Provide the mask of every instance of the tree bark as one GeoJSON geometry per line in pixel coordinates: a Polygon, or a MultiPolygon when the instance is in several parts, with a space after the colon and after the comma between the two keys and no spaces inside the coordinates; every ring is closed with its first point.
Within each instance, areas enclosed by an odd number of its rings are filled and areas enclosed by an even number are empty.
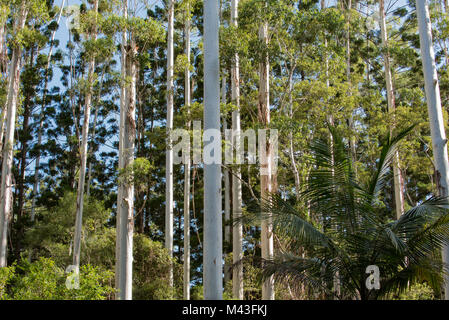
{"type": "MultiPolygon", "coordinates": [[[[221,163],[214,163],[208,164],[204,163],[204,235],[203,258],[203,274],[204,296],[205,300],[222,300],[223,277],[222,254],[222,212],[221,191],[221,163]]],[[[204,130],[212,129],[220,132],[220,91],[219,68],[219,3],[215,0],[204,0],[204,130]]],[[[221,155],[221,143],[213,150],[221,155]]]]}
{"type": "MultiPolygon", "coordinates": [[[[234,174],[232,176],[232,191],[233,221],[237,221],[242,216],[242,193],[241,170],[239,166],[244,159],[239,159],[240,155],[241,141],[240,97],[240,84],[239,61],[239,54],[235,53],[231,71],[231,86],[232,102],[236,107],[232,114],[232,124],[234,151],[236,149],[237,163],[234,174]]],[[[239,263],[243,258],[243,227],[241,223],[233,224],[232,236],[233,234],[233,262],[234,266],[233,271],[233,297],[242,301],[244,293],[243,264],[239,263]]],[[[231,0],[231,25],[238,28],[238,8],[239,0],[231,0]]]]}
{"type": "MultiPolygon", "coordinates": [[[[2,151],[3,153],[2,170],[0,192],[0,267],[6,267],[7,263],[7,244],[8,226],[12,210],[12,189],[13,185],[12,176],[13,157],[14,137],[16,114],[19,95],[22,48],[18,46],[13,49],[12,59],[10,64],[8,90],[6,106],[7,114],[5,145],[2,151]]],[[[14,29],[17,32],[23,29],[25,25],[28,12],[26,1],[22,1],[19,16],[14,29]]]]}
{"type": "MultiPolygon", "coordinates": [[[[77,195],[77,205],[75,227],[74,243],[73,264],[76,268],[79,268],[80,262],[82,227],[82,220],[84,200],[84,194],[85,180],[87,157],[87,153],[88,137],[90,120],[92,93],[92,87],[95,69],[95,57],[92,56],[89,63],[88,82],[88,90],[85,97],[85,106],[83,123],[82,134],[82,139],[80,149],[81,166],[80,167],[78,184],[77,195]]],[[[98,14],[98,0],[96,0],[93,5],[94,12],[98,14]]],[[[96,40],[97,35],[96,26],[90,39],[96,40]]]]}
{"type": "MultiPolygon", "coordinates": [[[[184,161],[184,256],[183,260],[184,264],[184,287],[183,294],[184,300],[190,300],[190,173],[191,169],[190,158],[190,143],[184,161]]],[[[185,53],[187,57],[187,66],[185,70],[185,107],[186,105],[188,116],[187,129],[189,132],[191,128],[190,115],[191,94],[190,71],[191,54],[190,35],[190,27],[191,23],[190,12],[190,7],[188,2],[186,11],[185,34],[185,53]]]]}
{"type": "MultiPolygon", "coordinates": [[[[388,105],[388,109],[390,113],[394,112],[396,108],[395,103],[395,98],[392,79],[392,75],[390,63],[390,59],[388,49],[388,39],[386,27],[386,22],[384,4],[384,0],[379,0],[379,9],[382,44],[384,51],[384,68],[386,83],[388,105]]],[[[403,181],[400,169],[399,162],[399,154],[397,149],[393,157],[393,162],[392,162],[394,178],[394,188],[396,212],[396,217],[398,220],[404,212],[404,200],[403,187],[402,183],[403,181]]],[[[392,132],[393,127],[390,127],[390,135],[392,132]]]]}
{"type": "MultiPolygon", "coordinates": [[[[427,0],[416,1],[416,10],[418,21],[420,39],[421,59],[422,57],[425,86],[425,90],[428,108],[430,126],[435,167],[437,180],[437,184],[439,196],[445,197],[449,197],[449,169],[446,133],[445,133],[443,116],[437,71],[435,60],[435,55],[432,42],[431,23],[427,0]]],[[[444,277],[445,283],[444,287],[445,295],[445,299],[449,301],[449,278],[446,274],[444,277]]],[[[449,263],[449,249],[446,245],[442,251],[443,263],[449,263]]]]}
{"type": "MultiPolygon", "coordinates": [[[[269,81],[269,63],[268,54],[264,53],[261,60],[259,74],[260,79],[259,88],[259,109],[258,111],[259,121],[267,130],[270,123],[269,81]]],[[[261,141],[259,136],[259,147],[261,152],[259,154],[261,164],[260,171],[261,197],[261,201],[266,201],[272,191],[272,149],[267,141],[261,141]]],[[[274,249],[272,227],[272,219],[270,213],[265,213],[269,217],[261,223],[261,248],[263,260],[269,260],[273,258],[273,251],[274,249]]],[[[262,287],[262,300],[274,300],[274,277],[272,276],[264,280],[262,287]]],[[[268,23],[264,22],[260,27],[259,32],[259,38],[267,47],[268,43],[268,23]]]]}
{"type": "MultiPolygon", "coordinates": [[[[165,246],[169,253],[170,257],[173,257],[173,209],[174,205],[173,200],[173,154],[171,134],[173,128],[174,96],[173,98],[174,90],[173,74],[174,62],[174,47],[173,43],[174,25],[174,0],[168,0],[168,36],[167,59],[167,120],[166,124],[167,138],[166,163],[166,193],[165,232],[165,246]]],[[[173,266],[170,264],[169,276],[170,286],[173,286],[173,266]]]]}

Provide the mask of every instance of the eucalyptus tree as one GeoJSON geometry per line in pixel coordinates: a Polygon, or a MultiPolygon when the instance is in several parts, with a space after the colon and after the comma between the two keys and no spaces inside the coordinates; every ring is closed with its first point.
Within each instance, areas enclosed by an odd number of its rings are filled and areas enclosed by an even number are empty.
{"type": "MultiPolygon", "coordinates": [[[[384,69],[387,93],[388,110],[391,114],[396,110],[395,100],[395,93],[393,87],[392,72],[390,64],[390,57],[388,43],[388,39],[386,21],[386,15],[384,5],[384,0],[379,0],[379,11],[381,32],[382,48],[383,46],[384,69]]],[[[396,210],[396,217],[398,218],[404,213],[404,204],[403,181],[399,165],[399,154],[397,150],[392,162],[394,178],[394,190],[396,210]]],[[[394,129],[392,126],[390,130],[394,129]]]]}
{"type": "MultiPolygon", "coordinates": [[[[190,300],[190,186],[191,172],[190,153],[190,149],[188,146],[184,161],[184,254],[183,261],[184,265],[183,282],[183,296],[185,300],[190,300]]],[[[185,86],[184,90],[185,106],[187,109],[187,117],[190,118],[191,92],[191,76],[190,72],[191,58],[191,42],[190,38],[191,28],[191,9],[190,0],[185,0],[185,19],[184,23],[185,47],[185,53],[187,60],[185,70],[185,86]]],[[[186,124],[186,128],[190,133],[191,126],[191,122],[189,118],[186,124]]]]}
{"type": "MultiPolygon", "coordinates": [[[[13,198],[12,191],[13,185],[12,176],[14,137],[17,110],[19,102],[20,79],[22,64],[22,58],[23,48],[26,44],[27,39],[24,37],[25,33],[32,33],[36,32],[27,28],[27,21],[45,21],[48,16],[48,8],[46,2],[36,0],[34,1],[18,1],[10,2],[10,10],[14,26],[13,29],[13,40],[10,41],[12,53],[12,57],[9,65],[8,78],[8,86],[6,103],[4,109],[7,113],[6,120],[5,144],[2,150],[3,154],[2,159],[2,169],[0,193],[0,267],[5,267],[7,262],[7,245],[8,225],[10,221],[12,212],[12,202],[13,198]]],[[[4,128],[0,128],[2,133],[4,128]]]]}
{"type": "MultiPolygon", "coordinates": [[[[262,127],[266,129],[269,127],[270,121],[270,67],[268,51],[269,37],[269,23],[265,20],[260,23],[258,36],[262,47],[262,52],[259,65],[259,90],[258,113],[258,119],[262,127]]],[[[272,157],[273,153],[272,146],[268,143],[258,142],[263,146],[259,148],[260,166],[260,196],[263,202],[269,198],[270,193],[274,192],[273,188],[272,157]]],[[[268,260],[272,258],[274,250],[271,215],[268,213],[267,218],[261,222],[261,249],[262,259],[268,260]]],[[[274,300],[274,277],[269,277],[262,283],[262,300],[274,300]]],[[[265,1],[265,10],[268,4],[265,1]]]]}
{"type": "Polygon", "coordinates": [[[222,300],[222,293],[223,283],[222,274],[223,270],[222,261],[222,232],[221,201],[217,201],[221,196],[221,138],[215,134],[220,131],[220,92],[219,69],[219,1],[213,0],[204,0],[204,128],[205,132],[210,129],[215,133],[204,136],[205,151],[208,143],[213,145],[213,149],[208,152],[214,152],[208,162],[204,164],[204,235],[203,258],[203,275],[204,297],[207,300],[222,300]]]}
{"type": "MultiPolygon", "coordinates": [[[[241,164],[240,153],[241,144],[240,139],[241,124],[240,113],[240,86],[239,63],[239,56],[236,52],[232,60],[231,75],[231,101],[236,107],[232,114],[233,149],[235,149],[237,153],[236,161],[237,165],[234,170],[232,178],[232,204],[233,220],[238,221],[242,214],[242,185],[241,181],[242,177],[239,165],[241,164]]],[[[243,257],[243,225],[237,222],[233,227],[232,235],[233,239],[233,261],[234,265],[232,282],[233,286],[233,297],[240,300],[243,300],[243,263],[238,263],[243,257]]],[[[238,8],[239,0],[231,0],[231,25],[234,29],[238,27],[238,8]]]]}
{"type": "MultiPolygon", "coordinates": [[[[173,255],[173,209],[174,205],[173,198],[173,153],[171,135],[173,128],[174,96],[174,43],[173,45],[174,28],[175,0],[168,0],[167,7],[168,20],[167,39],[167,112],[166,129],[167,133],[166,166],[166,192],[165,203],[166,207],[165,220],[165,246],[172,257],[173,255]]],[[[173,285],[173,271],[171,268],[170,273],[170,284],[173,285]]]]}
{"type": "Polygon", "coordinates": [[[86,28],[85,32],[88,39],[85,46],[87,55],[89,59],[88,75],[86,80],[85,95],[85,103],[83,124],[81,142],[79,146],[80,156],[80,163],[79,176],[77,190],[77,205],[74,240],[73,265],[79,269],[81,249],[82,225],[82,220],[84,201],[85,178],[86,174],[87,152],[91,109],[92,103],[92,90],[95,74],[95,62],[96,48],[94,47],[97,39],[98,31],[98,16],[99,0],[95,0],[92,6],[92,10],[86,15],[88,16],[85,27],[86,28]]]}
{"type": "MultiPolygon", "coordinates": [[[[427,0],[416,1],[416,11],[418,20],[421,54],[425,84],[425,90],[427,102],[432,142],[432,146],[437,180],[437,188],[440,197],[449,197],[449,166],[447,148],[447,142],[442,111],[440,94],[438,76],[436,67],[434,50],[432,40],[431,22],[427,0]]],[[[443,263],[449,263],[449,247],[447,243],[442,249],[443,263]]],[[[444,289],[445,295],[445,299],[449,300],[449,277],[445,274],[445,284],[444,289]]]]}

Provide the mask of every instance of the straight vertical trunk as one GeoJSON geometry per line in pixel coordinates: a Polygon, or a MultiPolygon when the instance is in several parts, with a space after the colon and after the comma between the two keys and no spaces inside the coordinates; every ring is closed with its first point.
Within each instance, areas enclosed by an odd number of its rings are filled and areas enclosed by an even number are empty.
{"type": "MultiPolygon", "coordinates": [[[[119,211],[120,215],[120,269],[119,292],[121,300],[132,300],[132,275],[133,253],[134,215],[134,186],[132,182],[122,181],[121,200],[119,211]]],[[[130,37],[130,49],[127,58],[127,77],[131,80],[126,94],[127,100],[125,113],[123,119],[124,120],[123,129],[124,133],[123,138],[123,170],[133,165],[134,155],[136,131],[135,113],[136,105],[136,80],[137,76],[136,57],[137,49],[134,37],[130,37]]]]}
{"type": "MultiPolygon", "coordinates": [[[[428,108],[430,126],[435,167],[437,180],[437,184],[439,196],[445,197],[449,197],[449,168],[447,148],[447,142],[444,124],[436,65],[435,60],[435,55],[432,42],[431,23],[428,5],[426,0],[416,1],[416,9],[418,21],[420,40],[420,46],[423,65],[425,84],[425,90],[428,108]]],[[[445,283],[444,287],[445,295],[445,299],[449,301],[449,278],[446,274],[444,277],[445,283]]],[[[449,263],[449,247],[444,246],[442,253],[444,263],[449,263]]]]}
{"type": "MultiPolygon", "coordinates": [[[[259,111],[258,109],[259,122],[267,129],[270,123],[269,81],[269,65],[268,54],[264,52],[260,66],[259,75],[260,79],[259,88],[259,111]]],[[[261,200],[266,201],[272,191],[272,158],[271,160],[272,149],[268,142],[259,140],[259,144],[264,150],[263,154],[259,154],[261,164],[260,173],[261,195],[261,200]]],[[[261,249],[262,259],[269,260],[273,258],[273,253],[274,249],[272,227],[272,219],[270,214],[268,218],[263,221],[261,225],[261,249]]],[[[262,300],[274,300],[274,279],[272,275],[264,281],[262,285],[262,300]]],[[[259,39],[266,45],[268,45],[268,23],[264,22],[260,27],[259,32],[259,39]]]]}
{"type": "MultiPolygon", "coordinates": [[[[168,0],[168,36],[167,59],[167,119],[166,123],[167,137],[166,164],[166,194],[165,233],[165,246],[171,258],[173,255],[173,206],[174,208],[173,199],[173,154],[172,141],[170,136],[173,129],[173,118],[174,100],[173,96],[174,92],[173,72],[174,62],[174,47],[173,43],[174,25],[174,0],[168,0]]],[[[173,266],[170,264],[169,276],[170,286],[173,286],[173,266]]]]}
{"type": "MultiPolygon", "coordinates": [[[[239,56],[236,52],[231,71],[231,79],[232,103],[237,107],[232,114],[232,125],[234,150],[237,150],[237,157],[240,156],[241,141],[240,140],[241,136],[240,105],[240,86],[239,63],[239,56]]],[[[242,194],[241,169],[238,165],[240,165],[243,159],[237,159],[237,165],[234,174],[232,177],[232,191],[233,221],[239,220],[242,214],[242,194]]],[[[243,228],[241,223],[233,224],[233,263],[234,265],[243,259],[243,228]]],[[[244,293],[243,264],[239,262],[233,269],[233,297],[242,301],[244,293]]],[[[238,6],[239,0],[231,0],[231,26],[238,27],[238,6]]]]}
{"type": "MultiPolygon", "coordinates": [[[[388,108],[389,112],[394,112],[396,107],[395,104],[395,99],[393,86],[391,69],[390,64],[390,59],[388,51],[388,39],[387,34],[385,17],[384,0],[379,0],[380,17],[381,31],[382,45],[384,50],[384,68],[386,83],[387,92],[388,108]]],[[[394,192],[395,196],[396,216],[398,220],[404,211],[404,198],[403,193],[402,178],[400,169],[399,164],[399,156],[398,151],[396,151],[393,158],[393,164],[392,162],[394,177],[394,192]]],[[[390,134],[392,130],[390,127],[390,134]]]]}
{"type": "MultiPolygon", "coordinates": [[[[204,235],[203,258],[203,275],[204,297],[207,300],[222,300],[223,278],[222,253],[222,213],[221,192],[221,163],[213,163],[211,164],[204,164],[204,235]]],[[[213,129],[220,132],[220,94],[219,71],[219,3],[215,0],[204,0],[204,130],[213,129]]],[[[221,153],[221,144],[214,151],[221,153]]]]}
{"type": "MultiPolygon", "coordinates": [[[[10,64],[8,90],[6,106],[7,114],[7,120],[5,141],[5,145],[2,151],[3,153],[2,170],[0,192],[0,267],[6,267],[7,263],[7,242],[8,226],[12,210],[12,177],[13,155],[14,137],[16,114],[19,95],[22,49],[20,46],[13,49],[12,59],[10,64]]],[[[21,7],[18,19],[15,26],[15,32],[24,28],[28,12],[26,6],[26,1],[22,1],[21,7]]]]}
{"type": "MultiPolygon", "coordinates": [[[[119,150],[119,158],[118,169],[123,171],[124,165],[125,152],[124,150],[125,142],[124,144],[126,113],[128,108],[126,83],[127,71],[127,55],[126,48],[128,40],[127,39],[127,29],[122,30],[121,53],[121,77],[120,100],[119,150]]],[[[124,184],[119,180],[118,186],[117,201],[116,226],[116,246],[115,283],[115,287],[118,291],[115,299],[121,299],[122,295],[120,286],[121,284],[121,242],[122,236],[121,229],[122,231],[121,224],[122,208],[124,184]]],[[[122,7],[122,16],[126,21],[128,17],[127,13],[128,7],[128,0],[123,0],[122,7]]]]}
{"type": "MultiPolygon", "coordinates": [[[[75,226],[74,245],[73,260],[73,264],[77,269],[80,264],[81,241],[82,233],[82,220],[84,200],[84,192],[87,156],[87,151],[90,116],[91,111],[92,89],[92,85],[94,77],[95,67],[95,59],[93,56],[89,63],[89,67],[88,80],[89,84],[88,91],[85,98],[85,106],[80,150],[81,164],[79,174],[77,197],[77,206],[75,226]]],[[[98,14],[98,0],[94,1],[94,12],[98,14]]],[[[94,41],[97,36],[96,26],[91,37],[94,41]]]]}
{"type": "MultiPolygon", "coordinates": [[[[190,146],[184,162],[184,260],[184,289],[183,291],[185,300],[190,300],[190,173],[191,169],[190,160],[190,146]]],[[[187,57],[187,66],[185,70],[185,104],[187,109],[188,117],[190,117],[191,91],[190,85],[190,68],[189,70],[191,59],[190,36],[190,7],[188,3],[186,12],[185,37],[185,53],[187,57]]],[[[187,123],[187,130],[190,131],[191,127],[190,119],[187,123]]]]}

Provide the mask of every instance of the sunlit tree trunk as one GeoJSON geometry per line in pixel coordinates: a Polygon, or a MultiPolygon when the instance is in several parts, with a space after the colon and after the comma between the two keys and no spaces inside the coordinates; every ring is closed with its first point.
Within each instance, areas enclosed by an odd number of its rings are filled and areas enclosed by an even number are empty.
{"type": "MultiPolygon", "coordinates": [[[[221,163],[212,162],[214,163],[204,164],[204,218],[203,273],[204,298],[207,300],[221,300],[223,287],[222,244],[222,213],[221,192],[221,163]]],[[[219,68],[219,43],[218,39],[219,31],[219,1],[215,0],[204,0],[204,130],[212,129],[220,133],[220,91],[219,68]]],[[[214,149],[214,155],[221,156],[221,142],[214,149]]],[[[213,143],[213,141],[205,139],[204,144],[213,143]]]]}
{"type": "MultiPolygon", "coordinates": [[[[171,258],[173,255],[173,206],[174,208],[173,199],[173,157],[172,140],[170,136],[173,129],[173,116],[174,100],[173,96],[174,92],[173,72],[174,64],[174,48],[173,44],[174,26],[174,0],[168,0],[168,36],[167,59],[167,120],[166,124],[167,138],[166,163],[166,196],[165,203],[166,201],[165,224],[165,246],[171,258]]],[[[173,266],[170,264],[169,276],[170,285],[173,286],[173,266]]]]}
{"type": "MultiPolygon", "coordinates": [[[[119,291],[121,300],[132,300],[132,275],[133,253],[134,215],[134,186],[130,179],[121,182],[122,185],[120,215],[120,240],[120,274],[119,291]]],[[[123,170],[132,166],[134,159],[134,155],[136,132],[135,110],[136,108],[136,84],[137,74],[136,57],[137,49],[134,37],[130,36],[130,48],[128,52],[126,65],[127,69],[127,76],[130,80],[126,96],[127,100],[123,128],[124,133],[123,140],[123,170]]]]}
{"type": "MultiPolygon", "coordinates": [[[[82,227],[82,220],[84,200],[84,194],[85,180],[87,157],[87,150],[90,119],[92,95],[92,90],[95,68],[95,58],[94,56],[90,58],[88,76],[88,86],[85,98],[85,105],[80,152],[81,163],[80,167],[78,184],[77,195],[77,205],[75,227],[73,261],[73,266],[79,267],[80,262],[82,227]]],[[[94,12],[98,14],[98,0],[94,1],[94,12]]],[[[91,39],[95,40],[97,36],[97,31],[95,26],[91,38],[91,39]]]]}
{"type": "MultiPolygon", "coordinates": [[[[384,0],[379,0],[379,9],[382,44],[384,51],[384,68],[386,83],[388,106],[389,112],[393,113],[396,107],[395,104],[395,99],[392,79],[392,75],[390,63],[390,58],[388,50],[388,39],[387,35],[385,13],[384,4],[384,0]]],[[[399,155],[397,149],[393,158],[393,164],[392,162],[394,177],[394,190],[395,196],[396,216],[398,220],[403,213],[404,211],[404,200],[402,180],[402,176],[400,171],[399,162],[399,155]]],[[[392,130],[390,127],[390,134],[392,130]]]]}
{"type": "MultiPolygon", "coordinates": [[[[259,78],[259,106],[258,113],[259,121],[266,130],[270,123],[269,81],[269,61],[268,53],[264,52],[260,63],[259,78]]],[[[266,145],[261,147],[265,151],[259,155],[261,164],[260,171],[261,197],[262,201],[266,201],[272,191],[272,158],[272,148],[266,139],[266,145]]],[[[263,220],[261,227],[261,249],[262,259],[269,260],[273,258],[273,251],[274,249],[272,227],[272,219],[269,213],[268,218],[263,220]]],[[[274,300],[274,279],[272,275],[262,283],[262,300],[274,300]]],[[[259,39],[266,45],[268,45],[268,23],[264,22],[259,29],[259,39]]],[[[259,145],[263,144],[259,138],[259,145]]]]}
{"type": "MultiPolygon", "coordinates": [[[[22,49],[20,45],[13,48],[12,58],[10,63],[8,89],[6,107],[7,112],[6,123],[5,145],[2,151],[3,153],[2,170],[0,192],[0,267],[6,267],[7,263],[7,244],[8,226],[12,210],[12,176],[13,156],[14,136],[16,116],[19,95],[22,49]]],[[[24,28],[28,12],[26,1],[22,1],[19,16],[14,28],[16,32],[24,28]]]]}
{"type": "MultiPolygon", "coordinates": [[[[121,71],[120,104],[120,116],[119,139],[119,158],[118,169],[122,171],[124,167],[125,149],[125,141],[124,143],[126,114],[128,107],[127,91],[126,87],[127,67],[127,32],[126,27],[122,30],[121,53],[121,71]]],[[[116,225],[116,245],[115,286],[118,292],[116,296],[117,299],[121,299],[122,295],[120,291],[121,279],[122,275],[121,268],[121,252],[122,232],[121,221],[124,184],[119,180],[118,187],[117,202],[116,225]]],[[[128,0],[123,0],[122,7],[122,17],[126,21],[128,17],[127,10],[128,12],[128,0]]]]}
{"type": "MultiPolygon", "coordinates": [[[[435,168],[436,181],[439,195],[445,197],[449,197],[449,168],[447,148],[447,142],[444,124],[437,71],[435,60],[435,55],[432,40],[431,23],[428,5],[426,0],[416,1],[416,10],[418,21],[420,40],[421,57],[422,59],[425,84],[425,90],[428,108],[435,168]]],[[[444,275],[445,283],[444,289],[445,291],[445,299],[449,301],[449,276],[444,275]]],[[[449,247],[444,246],[442,253],[444,263],[449,263],[449,247]]]]}
{"type": "MultiPolygon", "coordinates": [[[[190,147],[189,146],[184,162],[184,260],[184,288],[183,292],[185,301],[190,299],[190,173],[191,169],[190,158],[190,147]]],[[[190,29],[191,20],[190,15],[190,5],[188,2],[186,11],[185,34],[185,52],[187,59],[187,66],[185,70],[185,105],[187,109],[188,117],[190,117],[191,93],[190,69],[191,58],[190,29]]],[[[190,118],[187,123],[187,130],[190,131],[191,127],[190,118]]]]}
{"type": "MultiPolygon", "coordinates": [[[[231,72],[231,85],[232,103],[237,107],[232,114],[232,125],[234,150],[237,150],[237,157],[240,156],[241,141],[240,140],[241,136],[240,105],[240,92],[239,57],[238,52],[234,56],[231,72]]],[[[235,171],[232,177],[232,191],[233,221],[238,220],[242,214],[242,187],[240,162],[244,160],[237,158],[237,166],[235,167],[235,171]]],[[[233,263],[235,264],[243,258],[243,232],[242,223],[233,224],[233,263]]],[[[233,297],[236,299],[242,300],[244,295],[243,264],[239,263],[233,270],[233,297]]],[[[231,0],[231,26],[238,27],[238,8],[239,0],[231,0]]]]}

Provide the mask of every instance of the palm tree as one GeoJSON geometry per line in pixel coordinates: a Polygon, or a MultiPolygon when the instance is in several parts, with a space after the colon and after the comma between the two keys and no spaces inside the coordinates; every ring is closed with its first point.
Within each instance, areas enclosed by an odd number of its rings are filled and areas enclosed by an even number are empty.
{"type": "MultiPolygon", "coordinates": [[[[375,299],[388,297],[392,294],[402,292],[410,285],[419,281],[425,281],[438,291],[443,283],[443,275],[447,273],[447,267],[441,260],[440,249],[449,242],[449,215],[447,209],[448,202],[446,198],[431,197],[406,212],[396,221],[385,215],[385,207],[380,199],[380,195],[391,178],[390,165],[396,151],[398,142],[411,131],[413,126],[393,137],[388,136],[381,144],[381,154],[377,161],[375,170],[366,184],[356,180],[350,149],[335,129],[331,127],[332,144],[325,140],[318,140],[310,147],[314,163],[308,182],[300,192],[298,203],[293,203],[274,194],[262,202],[263,212],[271,212],[274,231],[283,246],[275,257],[262,263],[262,272],[264,279],[273,276],[278,282],[287,282],[299,289],[302,284],[306,284],[329,297],[341,299],[375,299]],[[366,268],[371,265],[378,266],[380,273],[380,290],[368,290],[366,286],[367,277],[366,268]],[[334,278],[339,275],[340,293],[333,286],[334,278]],[[304,247],[305,257],[299,254],[304,247]]],[[[249,216],[249,222],[266,219],[258,212],[249,216]]],[[[291,201],[295,201],[296,197],[291,197],[291,201]]]]}

